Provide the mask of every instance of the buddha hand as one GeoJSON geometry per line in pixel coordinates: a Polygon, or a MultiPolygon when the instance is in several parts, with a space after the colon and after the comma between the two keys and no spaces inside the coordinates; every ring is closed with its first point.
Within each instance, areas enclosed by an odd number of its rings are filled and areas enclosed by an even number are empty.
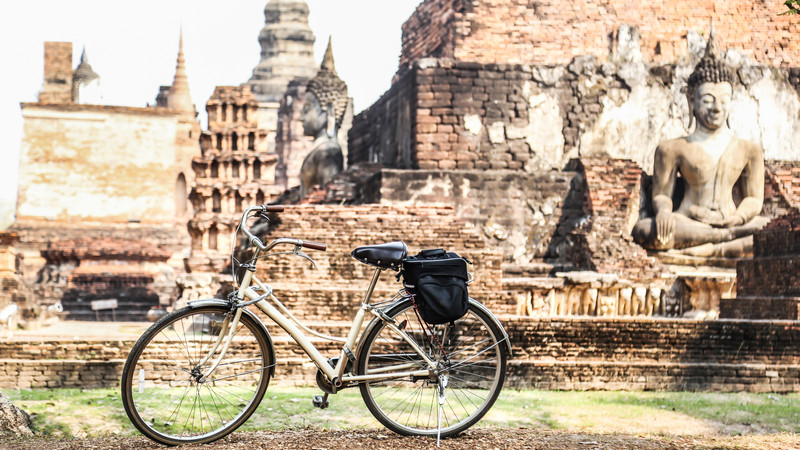
{"type": "Polygon", "coordinates": [[[675,219],[672,212],[668,211],[661,211],[655,216],[656,228],[656,239],[662,246],[666,246],[673,238],[675,227],[675,219]]]}
{"type": "Polygon", "coordinates": [[[711,223],[712,226],[722,228],[728,228],[736,226],[743,225],[745,221],[744,218],[735,214],[722,220],[717,223],[711,223]]]}
{"type": "Polygon", "coordinates": [[[695,220],[714,226],[722,226],[722,224],[725,219],[720,211],[711,209],[703,206],[693,205],[688,209],[689,217],[695,220]]]}

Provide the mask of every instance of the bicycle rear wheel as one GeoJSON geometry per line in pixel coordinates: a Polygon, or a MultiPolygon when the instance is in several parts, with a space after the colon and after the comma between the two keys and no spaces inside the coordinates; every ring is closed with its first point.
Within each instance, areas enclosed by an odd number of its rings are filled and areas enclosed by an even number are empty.
{"type": "MultiPolygon", "coordinates": [[[[444,366],[448,381],[441,419],[441,437],[447,437],[457,434],[473,425],[485,415],[495,402],[502,388],[506,372],[506,343],[502,341],[505,334],[479,305],[471,300],[467,314],[453,324],[431,325],[436,339],[431,339],[425,335],[425,327],[416,314],[411,300],[407,299],[392,307],[387,313],[431,358],[444,366]]],[[[438,391],[438,379],[427,376],[386,381],[369,382],[359,385],[363,400],[376,419],[389,429],[403,435],[426,435],[433,436],[437,435],[438,391]]],[[[426,364],[409,344],[382,321],[369,331],[360,348],[357,373],[364,375],[397,370],[417,370],[427,368],[426,364]]]]}
{"type": "Polygon", "coordinates": [[[187,307],[165,316],[148,329],[135,344],[125,364],[122,375],[122,398],[126,413],[134,425],[145,435],[158,442],[169,445],[212,442],[232,432],[248,419],[258,406],[269,383],[271,356],[268,339],[260,325],[244,313],[234,331],[234,338],[222,361],[207,381],[200,378],[215,361],[224,343],[220,344],[214,355],[201,365],[199,364],[211,350],[223,330],[227,328],[228,309],[220,306],[205,306],[194,309],[187,307]]]}

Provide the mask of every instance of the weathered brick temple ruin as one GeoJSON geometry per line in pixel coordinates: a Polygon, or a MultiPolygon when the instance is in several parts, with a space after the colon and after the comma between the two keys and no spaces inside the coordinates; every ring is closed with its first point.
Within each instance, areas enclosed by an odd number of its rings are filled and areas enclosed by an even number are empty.
{"type": "MultiPolygon", "coordinates": [[[[704,389],[728,391],[799,391],[800,364],[797,261],[800,189],[800,43],[790,38],[800,32],[798,21],[779,15],[781,5],[754,1],[662,1],[636,5],[614,0],[577,4],[545,0],[535,4],[496,0],[424,0],[404,25],[399,67],[390,89],[376,103],[352,118],[352,102],[338,130],[346,170],[300,199],[292,188],[300,184],[300,168],[313,143],[304,133],[302,111],[319,64],[303,58],[313,40],[304,2],[271,0],[266,6],[261,60],[248,83],[218,87],[207,104],[209,128],[200,133],[192,109],[100,107],[47,97],[49,71],[40,103],[22,105],[26,129],[16,231],[24,280],[48,302],[120,296],[103,277],[117,276],[103,268],[112,264],[142,287],[158,294],[150,303],[166,306],[217,293],[222,284],[231,232],[242,208],[255,202],[295,201],[268,230],[266,237],[290,236],[329,244],[326,254],[314,254],[319,270],[293,260],[278,260],[263,276],[301,316],[322,329],[345,330],[369,273],[348,254],[357,245],[404,239],[412,250],[443,246],[473,259],[476,279],[469,292],[500,315],[512,338],[511,384],[556,389],[704,389]],[[687,134],[696,126],[686,93],[688,80],[706,50],[712,19],[722,60],[735,74],[727,123],[737,136],[761,145],[765,162],[762,216],[774,220],[753,237],[754,259],[645,250],[630,236],[636,223],[651,213],[656,146],[687,134]],[[119,187],[99,175],[112,167],[74,167],[75,176],[97,172],[91,182],[65,180],[73,198],[52,202],[44,174],[67,169],[44,142],[52,138],[73,143],[81,130],[120,119],[156,129],[171,152],[160,152],[159,176],[130,173],[119,187]],[[100,186],[114,193],[107,206],[87,211],[76,209],[100,186]],[[78,251],[91,237],[106,254],[78,251]],[[305,67],[291,76],[269,66],[305,67]],[[289,24],[304,37],[286,43],[289,24]]],[[[117,379],[127,343],[81,341],[36,363],[42,375],[86,346],[99,348],[93,378],[67,378],[53,385],[106,385],[117,379]]],[[[308,383],[311,379],[296,348],[274,328],[279,351],[278,381],[308,383]]],[[[23,343],[2,346],[0,358],[25,358],[23,343]]],[[[0,388],[23,363],[5,361],[0,388]]],[[[377,291],[390,296],[397,288],[386,276],[377,291]]],[[[127,140],[127,148],[149,144],[127,140]]]]}

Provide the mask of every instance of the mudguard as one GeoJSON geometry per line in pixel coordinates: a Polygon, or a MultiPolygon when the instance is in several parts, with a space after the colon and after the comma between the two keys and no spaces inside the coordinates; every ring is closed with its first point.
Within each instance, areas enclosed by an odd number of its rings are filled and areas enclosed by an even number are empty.
{"type": "MultiPolygon", "coordinates": [[[[271,362],[269,370],[270,379],[272,379],[274,375],[276,363],[276,358],[275,348],[270,333],[259,317],[250,311],[246,309],[242,313],[253,319],[260,327],[264,334],[269,345],[268,347],[269,357],[271,362]]],[[[194,309],[206,306],[219,306],[227,308],[229,307],[229,303],[225,300],[221,299],[198,299],[200,300],[189,301],[188,306],[194,309]]]]}

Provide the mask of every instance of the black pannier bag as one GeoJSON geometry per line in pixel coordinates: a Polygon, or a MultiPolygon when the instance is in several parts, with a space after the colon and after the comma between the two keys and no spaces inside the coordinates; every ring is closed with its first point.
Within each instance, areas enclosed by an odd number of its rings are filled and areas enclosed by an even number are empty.
{"type": "Polygon", "coordinates": [[[442,249],[422,250],[419,254],[404,259],[401,273],[404,287],[414,296],[414,301],[423,320],[431,324],[442,324],[452,322],[466,314],[468,307],[468,297],[467,282],[469,278],[466,259],[452,252],[447,252],[442,249]]]}

